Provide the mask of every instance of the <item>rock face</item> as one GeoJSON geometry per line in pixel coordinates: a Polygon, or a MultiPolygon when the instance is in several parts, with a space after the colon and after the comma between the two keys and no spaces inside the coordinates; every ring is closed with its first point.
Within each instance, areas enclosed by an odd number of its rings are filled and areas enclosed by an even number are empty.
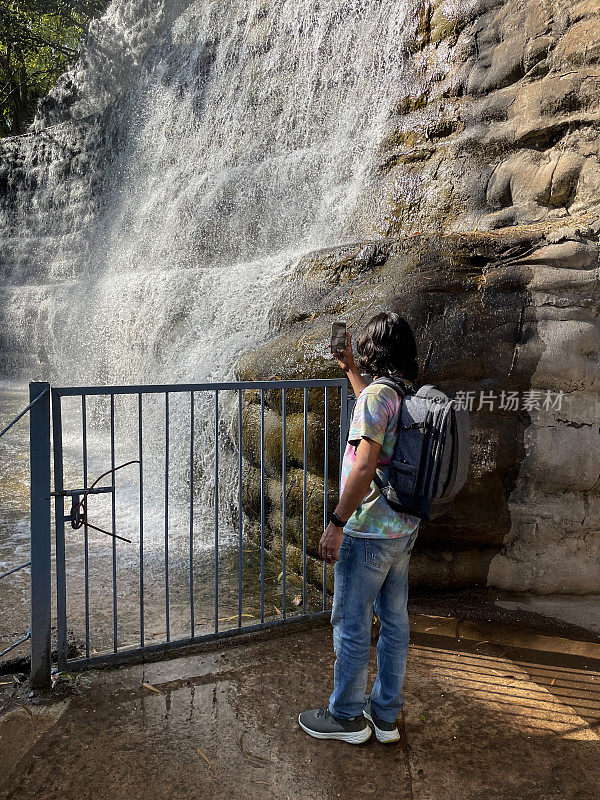
{"type": "MultiPolygon", "coordinates": [[[[316,253],[300,262],[297,286],[279,310],[279,335],[243,360],[238,370],[242,378],[309,376],[330,377],[336,374],[326,353],[331,320],[342,317],[356,330],[379,310],[397,310],[411,322],[417,334],[424,380],[472,396],[472,464],[467,484],[449,515],[423,525],[413,560],[413,580],[427,586],[459,586],[486,582],[495,587],[540,592],[595,592],[599,582],[600,504],[598,325],[597,263],[599,222],[583,220],[566,226],[545,223],[492,232],[471,232],[386,239],[316,253]]],[[[309,515],[308,550],[314,553],[320,533],[322,500],[322,465],[309,463],[311,499],[317,518],[309,515]]],[[[280,490],[268,492],[273,538],[280,528],[280,490]]],[[[289,452],[294,464],[301,464],[301,415],[294,420],[297,442],[289,452]]],[[[288,540],[302,544],[298,517],[288,527],[288,540]]],[[[276,404],[269,410],[271,430],[279,429],[276,404]]],[[[299,516],[298,486],[288,485],[299,516]]],[[[247,449],[247,456],[256,463],[256,450],[247,449]]],[[[273,450],[279,459],[280,441],[273,450]]]]}
{"type": "MultiPolygon", "coordinates": [[[[422,2],[412,56],[413,90],[399,99],[370,184],[349,231],[363,233],[353,244],[316,253],[299,263],[294,286],[273,315],[274,339],[242,361],[238,373],[245,378],[298,375],[330,377],[336,374],[326,356],[330,322],[343,317],[357,329],[379,310],[398,310],[413,324],[421,351],[421,381],[437,383],[451,391],[473,392],[472,466],[466,487],[449,516],[422,526],[412,565],[413,583],[441,587],[479,584],[534,593],[598,593],[600,585],[600,345],[598,261],[599,206],[600,2],[546,2],[542,0],[479,0],[475,2],[422,2]],[[505,398],[516,397],[517,409],[505,398]]],[[[271,492],[273,535],[276,541],[281,493],[271,492]]],[[[322,503],[322,477],[312,474],[317,509],[322,503]]],[[[309,549],[314,554],[320,526],[318,518],[308,535],[309,549]]]]}
{"type": "Polygon", "coordinates": [[[424,0],[420,7],[420,22],[410,65],[412,74],[410,94],[399,98],[390,129],[381,146],[376,187],[364,206],[366,217],[374,215],[374,230],[386,236],[418,230],[493,229],[563,217],[597,206],[600,175],[598,168],[598,121],[600,117],[600,44],[600,5],[596,0],[549,2],[545,0],[424,0]]]}

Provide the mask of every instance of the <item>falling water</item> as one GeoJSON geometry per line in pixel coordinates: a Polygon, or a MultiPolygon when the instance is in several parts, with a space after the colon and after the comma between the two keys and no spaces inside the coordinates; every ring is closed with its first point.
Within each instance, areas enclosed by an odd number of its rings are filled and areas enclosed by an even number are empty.
{"type": "Polygon", "coordinates": [[[269,337],[267,316],[300,256],[310,250],[339,242],[352,226],[357,200],[367,191],[376,150],[384,134],[391,104],[402,92],[403,66],[415,16],[412,2],[393,0],[265,0],[191,3],[182,13],[161,17],[153,3],[114,2],[88,45],[87,72],[79,66],[79,104],[86,113],[101,109],[110,83],[126,82],[107,116],[89,123],[104,126],[101,137],[90,142],[64,124],[50,128],[45,155],[50,162],[44,174],[38,151],[24,137],[22,158],[30,174],[17,199],[26,209],[27,234],[7,237],[3,263],[7,275],[2,314],[7,361],[16,365],[28,355],[26,377],[32,377],[32,354],[41,377],[63,384],[178,382],[232,378],[239,355],[269,337]],[[134,51],[143,35],[155,37],[127,70],[116,71],[117,53],[108,64],[100,58],[110,40],[134,51]],[[85,192],[83,171],[95,169],[104,177],[85,192]]]}
{"type": "MultiPolygon", "coordinates": [[[[58,123],[28,136],[5,144],[5,151],[22,170],[13,180],[14,208],[0,217],[5,245],[0,264],[6,275],[1,306],[3,361],[18,379],[37,377],[62,384],[146,383],[232,379],[239,356],[269,337],[267,317],[299,258],[308,251],[362,234],[355,207],[368,190],[377,148],[385,133],[391,105],[403,92],[403,64],[416,17],[416,0],[222,0],[163,5],[135,0],[116,0],[93,30],[84,59],[72,74],[79,91],[69,122],[61,122],[58,90],[58,123]]],[[[161,468],[161,407],[149,404],[156,431],[146,445],[157,453],[157,486],[161,468]]],[[[185,408],[171,438],[177,462],[185,451],[185,408]]],[[[123,430],[133,430],[134,408],[117,413],[123,430]]],[[[103,423],[108,410],[100,405],[87,418],[103,423]]],[[[185,468],[174,476],[174,491],[185,486],[185,468]]],[[[125,435],[120,461],[134,454],[125,435]]],[[[98,473],[107,461],[99,443],[98,473]]],[[[74,456],[80,433],[75,430],[71,444],[74,456]]],[[[157,500],[156,519],[163,513],[157,500]]]]}
{"type": "MultiPolygon", "coordinates": [[[[107,175],[97,213],[83,234],[85,246],[69,251],[72,230],[62,224],[67,216],[77,226],[77,208],[55,203],[53,224],[65,233],[54,237],[48,219],[29,218],[41,228],[28,239],[36,254],[18,251],[21,264],[9,263],[14,289],[3,313],[13,348],[40,354],[45,376],[65,383],[230,378],[238,356],[268,334],[266,317],[292,263],[306,251],[339,241],[366,186],[375,151],[383,133],[391,102],[400,95],[407,22],[412,3],[395,0],[286,0],[243,2],[193,2],[158,38],[139,63],[110,123],[118,130],[106,134],[100,160],[107,175]],[[23,286],[18,273],[28,275],[30,261],[42,264],[34,283],[23,286]]],[[[49,191],[62,200],[69,195],[57,163],[30,198],[33,209],[49,191]]],[[[119,24],[118,8],[133,5],[116,2],[107,20],[119,24]]],[[[96,92],[97,79],[81,91],[96,92]]]]}

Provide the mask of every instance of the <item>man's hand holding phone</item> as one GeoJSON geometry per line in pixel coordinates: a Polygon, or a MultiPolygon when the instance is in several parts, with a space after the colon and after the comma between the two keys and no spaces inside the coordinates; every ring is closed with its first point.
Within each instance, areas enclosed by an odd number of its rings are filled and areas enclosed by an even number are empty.
{"type": "Polygon", "coordinates": [[[331,351],[341,368],[346,372],[354,367],[354,360],[353,356],[350,336],[347,331],[347,326],[345,322],[334,322],[332,325],[331,340],[331,351]]]}
{"type": "Polygon", "coordinates": [[[354,360],[351,338],[346,328],[346,323],[333,323],[332,327],[331,350],[338,364],[347,375],[357,398],[365,387],[366,383],[356,367],[354,360]]]}
{"type": "Polygon", "coordinates": [[[344,346],[333,353],[334,357],[340,366],[346,373],[355,368],[355,364],[354,359],[350,334],[346,331],[346,341],[344,346]]]}

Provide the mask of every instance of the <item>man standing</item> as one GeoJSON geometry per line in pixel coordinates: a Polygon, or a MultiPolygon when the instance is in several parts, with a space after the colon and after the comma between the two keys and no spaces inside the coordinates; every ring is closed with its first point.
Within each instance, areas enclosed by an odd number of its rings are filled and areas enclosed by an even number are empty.
{"type": "MultiPolygon", "coordinates": [[[[402,690],[408,648],[409,630],[407,607],[409,558],[418,532],[419,518],[394,511],[373,483],[376,471],[385,483],[394,450],[401,403],[400,394],[385,384],[366,383],[355,364],[349,335],[345,350],[335,354],[337,361],[348,376],[357,399],[343,460],[340,499],[319,544],[319,554],[328,563],[334,563],[334,594],[331,618],[335,650],[334,687],[327,706],[299,714],[299,725],[311,736],[321,739],[336,739],[355,744],[363,743],[372,735],[367,720],[373,724],[379,742],[388,743],[400,739],[396,720],[404,701],[402,690]],[[369,697],[365,695],[371,629],[374,609],[381,623],[377,652],[377,676],[369,697]]],[[[357,342],[359,368],[374,379],[385,376],[411,383],[417,378],[416,344],[410,325],[396,313],[380,313],[367,324],[357,342]]]]}

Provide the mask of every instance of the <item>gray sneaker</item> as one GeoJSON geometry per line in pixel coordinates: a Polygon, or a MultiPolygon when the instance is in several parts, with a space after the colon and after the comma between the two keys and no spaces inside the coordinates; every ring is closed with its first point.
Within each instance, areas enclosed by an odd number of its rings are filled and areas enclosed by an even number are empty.
{"type": "Polygon", "coordinates": [[[335,739],[354,744],[360,744],[366,742],[371,735],[371,730],[362,716],[358,716],[351,720],[334,717],[329,711],[328,707],[303,712],[299,715],[298,722],[302,729],[311,736],[320,739],[335,739]]]}
{"type": "Polygon", "coordinates": [[[394,742],[400,740],[400,734],[397,727],[396,722],[390,723],[383,720],[374,712],[369,701],[363,711],[364,717],[373,724],[375,731],[377,740],[381,743],[385,744],[394,742]]]}

